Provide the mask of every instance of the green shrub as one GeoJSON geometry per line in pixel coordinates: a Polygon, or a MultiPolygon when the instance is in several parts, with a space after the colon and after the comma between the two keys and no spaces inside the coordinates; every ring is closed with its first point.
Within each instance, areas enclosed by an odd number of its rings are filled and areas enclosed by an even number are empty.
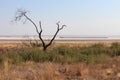
{"type": "Polygon", "coordinates": [[[109,54],[113,57],[116,56],[120,56],[120,43],[112,43],[110,49],[111,49],[111,53],[109,54]]]}
{"type": "Polygon", "coordinates": [[[49,50],[46,52],[43,51],[38,48],[32,48],[23,50],[19,50],[18,48],[18,50],[9,52],[5,54],[1,54],[0,59],[0,63],[2,63],[3,62],[5,58],[8,58],[9,62],[9,63],[14,64],[20,64],[22,62],[32,61],[37,62],[47,62],[45,61],[64,63],[75,63],[82,62],[95,64],[93,63],[100,63],[105,61],[109,58],[111,57],[118,56],[120,55],[120,45],[119,47],[118,43],[115,43],[113,44],[109,47],[107,47],[102,44],[96,44],[86,47],[71,47],[64,45],[54,48],[51,50],[49,50]]]}
{"type": "Polygon", "coordinates": [[[96,44],[92,44],[92,45],[88,47],[91,48],[100,48],[105,47],[104,44],[100,43],[94,43],[96,44]]]}
{"type": "Polygon", "coordinates": [[[114,43],[112,43],[110,47],[113,48],[119,48],[120,46],[120,44],[116,42],[114,43]]]}
{"type": "Polygon", "coordinates": [[[31,43],[29,44],[33,47],[42,47],[42,44],[40,43],[31,43]]]}
{"type": "Polygon", "coordinates": [[[0,54],[0,65],[3,63],[4,59],[4,55],[2,54],[0,54]]]}
{"type": "Polygon", "coordinates": [[[15,52],[10,52],[6,54],[6,58],[10,59],[9,60],[9,63],[14,64],[20,64],[22,62],[22,58],[23,57],[19,56],[20,55],[15,52]]]}
{"type": "Polygon", "coordinates": [[[22,60],[26,62],[27,61],[32,61],[39,62],[42,55],[41,56],[42,53],[43,52],[38,49],[31,49],[28,51],[20,52],[19,54],[22,58],[22,60]]]}

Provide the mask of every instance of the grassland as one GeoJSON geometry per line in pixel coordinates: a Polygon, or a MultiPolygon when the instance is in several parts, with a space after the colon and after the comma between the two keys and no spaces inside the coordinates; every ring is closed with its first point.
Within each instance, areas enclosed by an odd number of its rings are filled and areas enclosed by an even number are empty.
{"type": "Polygon", "coordinates": [[[0,47],[0,80],[120,80],[120,67],[119,69],[120,63],[120,44],[118,43],[97,43],[87,44],[87,43],[83,45],[84,44],[73,44],[75,43],[69,44],[70,43],[64,44],[59,44],[55,43],[46,51],[48,52],[43,52],[41,48],[37,47],[39,45],[33,44],[34,45],[28,44],[9,44],[2,44],[1,42],[0,47]]]}

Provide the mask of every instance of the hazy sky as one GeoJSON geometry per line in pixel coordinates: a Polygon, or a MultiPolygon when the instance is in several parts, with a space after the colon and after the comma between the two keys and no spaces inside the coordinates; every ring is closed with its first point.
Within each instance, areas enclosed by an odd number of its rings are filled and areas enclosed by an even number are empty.
{"type": "Polygon", "coordinates": [[[65,24],[68,26],[58,34],[61,35],[120,35],[120,0],[0,0],[0,35],[36,35],[35,29],[31,23],[27,21],[25,25],[21,22],[19,22],[15,23],[11,22],[14,18],[17,8],[20,8],[28,10],[28,16],[33,19],[36,23],[37,25],[40,20],[42,22],[43,32],[44,35],[50,35],[55,33],[57,27],[56,24],[57,21],[61,21],[61,24],[65,24]]]}

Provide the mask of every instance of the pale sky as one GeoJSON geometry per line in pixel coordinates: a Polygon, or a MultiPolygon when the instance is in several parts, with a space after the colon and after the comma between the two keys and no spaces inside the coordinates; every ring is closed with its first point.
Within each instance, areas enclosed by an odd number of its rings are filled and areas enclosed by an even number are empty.
{"type": "Polygon", "coordinates": [[[120,0],[0,0],[0,35],[36,35],[36,32],[34,27],[31,23],[27,21],[25,25],[21,22],[13,23],[11,22],[14,18],[17,8],[20,8],[28,10],[28,16],[36,22],[37,25],[40,20],[42,22],[43,34],[44,35],[51,35],[55,33],[57,27],[56,24],[57,21],[61,21],[61,24],[64,24],[68,26],[62,30],[59,34],[60,35],[120,35],[120,0]]]}

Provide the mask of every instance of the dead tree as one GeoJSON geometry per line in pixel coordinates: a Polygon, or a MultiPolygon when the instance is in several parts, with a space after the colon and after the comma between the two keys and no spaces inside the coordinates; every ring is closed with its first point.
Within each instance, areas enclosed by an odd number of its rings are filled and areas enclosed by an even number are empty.
{"type": "Polygon", "coordinates": [[[43,47],[43,51],[47,51],[46,50],[52,43],[56,37],[59,31],[60,31],[67,25],[61,25],[60,27],[60,23],[59,25],[60,21],[56,23],[57,27],[57,31],[56,32],[53,36],[53,37],[50,41],[49,43],[45,43],[45,42],[42,37],[42,32],[43,32],[42,28],[41,21],[39,21],[39,28],[41,29],[38,29],[37,25],[35,23],[32,19],[27,16],[27,11],[19,9],[18,8],[17,13],[15,17],[15,21],[20,21],[22,18],[23,16],[25,19],[24,23],[25,21],[26,23],[26,20],[30,21],[33,25],[35,27],[36,31],[39,36],[40,41],[41,40],[43,47]]]}

